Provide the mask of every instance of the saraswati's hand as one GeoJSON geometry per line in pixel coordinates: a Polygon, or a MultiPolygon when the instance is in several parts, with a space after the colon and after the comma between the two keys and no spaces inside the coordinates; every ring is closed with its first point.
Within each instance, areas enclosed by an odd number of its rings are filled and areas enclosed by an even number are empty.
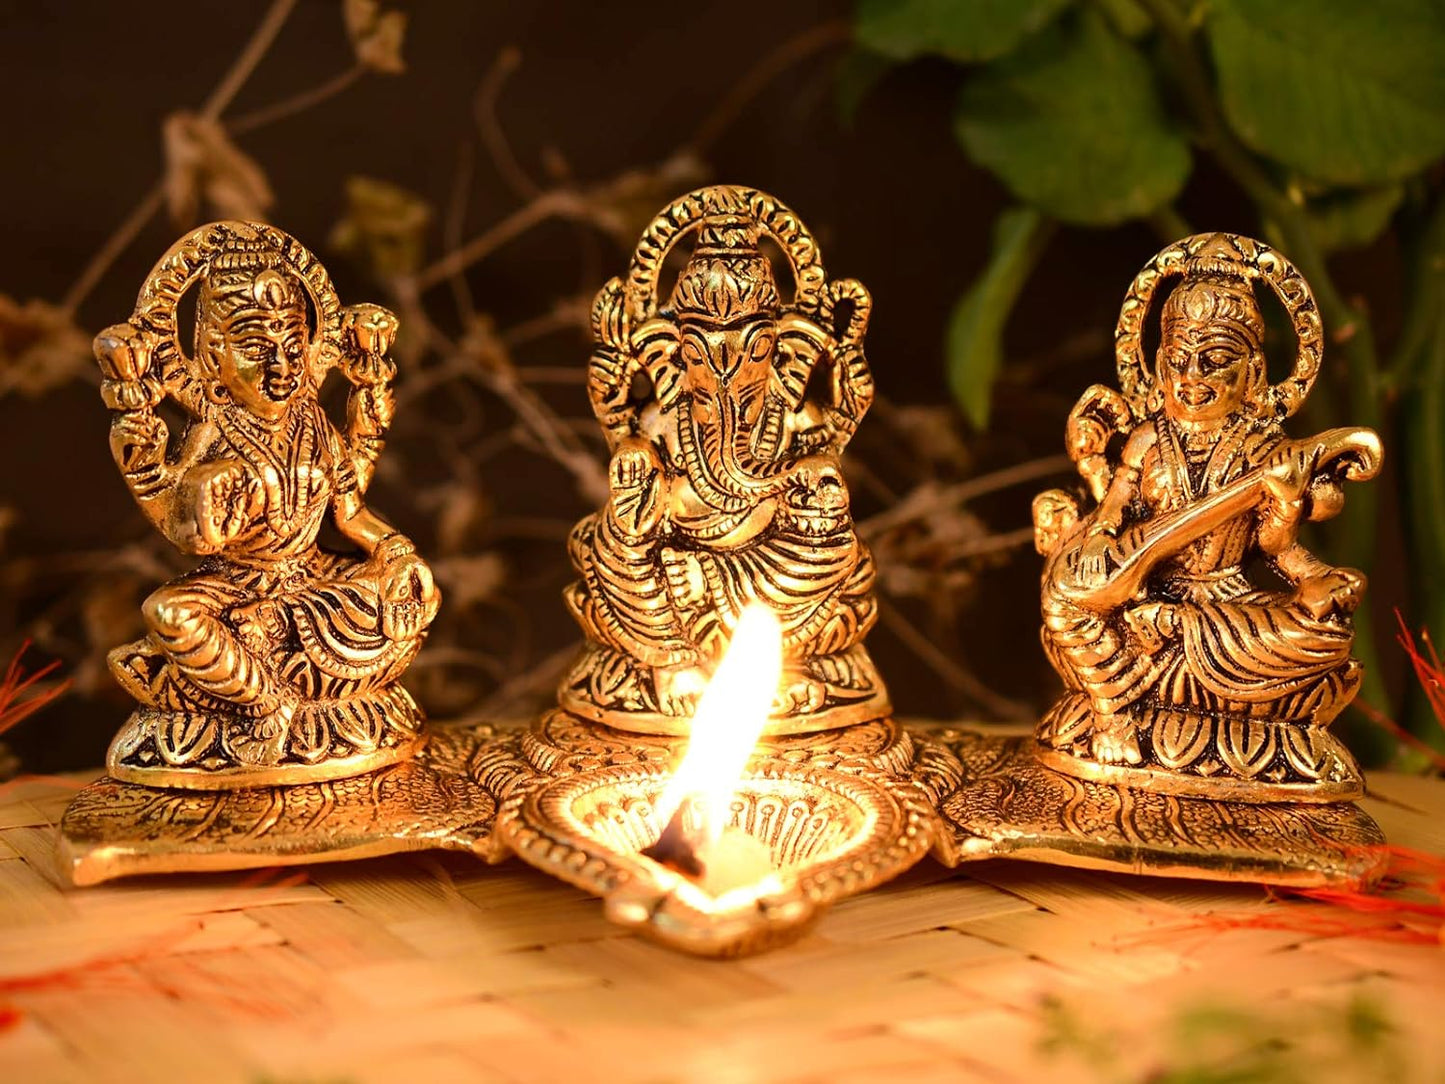
{"type": "Polygon", "coordinates": [[[1282,503],[1290,503],[1300,500],[1310,484],[1314,473],[1316,448],[1306,444],[1287,441],[1275,450],[1266,461],[1263,467],[1263,480],[1265,488],[1274,499],[1282,503]]]}
{"type": "Polygon", "coordinates": [[[233,460],[218,460],[201,464],[193,468],[192,480],[196,494],[194,513],[196,532],[206,551],[213,552],[222,548],[240,534],[248,522],[253,482],[240,462],[233,460]]]}
{"type": "Polygon", "coordinates": [[[1322,619],[1334,612],[1349,614],[1357,608],[1365,586],[1366,577],[1356,570],[1347,568],[1335,568],[1320,575],[1308,577],[1300,581],[1296,588],[1296,598],[1315,619],[1322,619]]]}
{"type": "Polygon", "coordinates": [[[1111,566],[1118,566],[1120,562],[1120,554],[1115,539],[1104,533],[1098,533],[1086,539],[1080,552],[1079,563],[1079,573],[1086,582],[1094,584],[1102,583],[1108,576],[1111,566]]]}

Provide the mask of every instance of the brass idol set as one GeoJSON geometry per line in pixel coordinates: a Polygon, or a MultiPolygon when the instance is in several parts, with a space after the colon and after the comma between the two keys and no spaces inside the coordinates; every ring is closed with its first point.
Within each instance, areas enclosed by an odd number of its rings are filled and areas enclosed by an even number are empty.
{"type": "Polygon", "coordinates": [[[525,727],[428,725],[404,681],[442,600],[423,556],[365,500],[393,413],[395,316],[377,305],[342,305],[323,266],[299,242],[268,224],[218,221],[184,236],[151,271],[130,318],[96,337],[115,462],[146,517],[198,566],[145,599],[146,637],[111,652],[110,669],[137,705],[109,748],[108,774],[79,793],[61,823],[64,858],[77,885],[133,874],[272,866],[439,848],[521,860],[603,898],[608,916],[677,949],[714,957],[762,950],[800,934],[831,901],[875,887],[931,854],[946,865],[1000,856],[1108,870],[1292,885],[1365,884],[1381,872],[1380,828],[1352,802],[1364,792],[1359,767],[1329,728],[1362,680],[1350,647],[1365,576],[1327,564],[1300,544],[1301,525],[1338,514],[1349,482],[1374,478],[1383,452],[1372,430],[1344,427],[1301,439],[1285,432],[1321,368],[1324,334],[1309,286],[1281,253],[1246,237],[1215,232],[1180,240],[1153,257],[1128,289],[1116,331],[1117,385],[1089,387],[1068,417],[1065,443],[1080,480],[1034,499],[1043,648],[1065,688],[1032,733],[900,725],[864,641],[877,616],[874,558],[856,531],[840,457],[874,397],[865,344],[873,300],[858,280],[829,277],[813,235],[789,208],[759,190],[718,185],[676,199],[644,231],[625,274],[603,285],[594,304],[586,390],[609,449],[607,501],[573,528],[567,550],[577,577],[564,596],[584,640],[551,711],[525,727]],[[1291,372],[1270,383],[1260,294],[1277,297],[1297,344],[1291,372]],[[317,396],[333,370],[349,384],[344,427],[329,421],[317,396]],[[664,261],[679,246],[688,258],[668,291],[660,290],[664,261]],[[317,546],[328,523],[355,545],[346,555],[317,546]],[[182,341],[180,305],[194,296],[194,339],[182,341]],[[763,240],[782,252],[788,274],[776,274],[763,240]]]}

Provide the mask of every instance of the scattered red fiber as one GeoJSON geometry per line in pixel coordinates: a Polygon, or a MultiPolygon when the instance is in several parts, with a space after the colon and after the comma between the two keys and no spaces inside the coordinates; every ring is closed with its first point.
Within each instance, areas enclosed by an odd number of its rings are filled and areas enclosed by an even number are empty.
{"type": "Polygon", "coordinates": [[[30,646],[30,641],[26,640],[9,664],[0,683],[0,734],[4,733],[63,694],[71,685],[68,679],[50,687],[36,690],[33,695],[22,699],[22,695],[33,688],[37,683],[58,669],[59,661],[55,660],[27,676],[23,671],[22,658],[30,646]]]}
{"type": "Polygon", "coordinates": [[[24,1015],[20,1010],[11,1006],[0,1004],[0,1034],[19,1025],[23,1019],[24,1015]]]}
{"type": "MultiPolygon", "coordinates": [[[[1428,853],[1384,845],[1361,849],[1361,853],[1386,857],[1388,870],[1379,882],[1370,888],[1267,888],[1272,906],[1262,912],[1204,914],[1192,925],[1207,929],[1271,929],[1298,933],[1312,938],[1365,938],[1399,943],[1437,946],[1445,943],[1445,858],[1428,853]]],[[[1159,936],[1172,936],[1179,928],[1154,932],[1159,936]]]]}
{"type": "Polygon", "coordinates": [[[1441,727],[1445,729],[1445,667],[1442,663],[1427,629],[1421,629],[1420,638],[1423,650],[1416,644],[1414,636],[1397,608],[1396,615],[1400,630],[1397,639],[1410,661],[1416,676],[1441,727]]]}

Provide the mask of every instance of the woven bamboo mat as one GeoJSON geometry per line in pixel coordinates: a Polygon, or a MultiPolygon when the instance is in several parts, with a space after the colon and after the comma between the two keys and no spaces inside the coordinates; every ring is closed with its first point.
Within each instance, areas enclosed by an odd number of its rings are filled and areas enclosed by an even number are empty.
{"type": "MultiPolygon", "coordinates": [[[[62,889],[53,869],[54,827],[74,788],[62,779],[0,788],[0,1081],[157,1080],[195,1081],[908,1080],[1445,1080],[1445,950],[1427,921],[1414,925],[1415,944],[1393,917],[1337,927],[1342,911],[1315,901],[1271,901],[1261,889],[1093,874],[992,861],[952,873],[928,862],[889,888],[837,905],[806,940],[773,955],[722,963],[686,959],[617,931],[594,900],[513,862],[492,868],[459,856],[412,856],[285,871],[148,879],[81,890],[62,889]]],[[[1445,782],[1377,774],[1368,808],[1398,846],[1445,855],[1445,782]]]]}

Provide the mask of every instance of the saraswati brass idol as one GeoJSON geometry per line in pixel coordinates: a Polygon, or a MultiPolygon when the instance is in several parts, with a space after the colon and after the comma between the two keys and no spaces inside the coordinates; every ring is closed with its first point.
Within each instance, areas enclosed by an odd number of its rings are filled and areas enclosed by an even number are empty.
{"type": "Polygon", "coordinates": [[[368,306],[342,310],[320,265],[295,241],[268,226],[223,222],[189,234],[157,267],[130,322],[97,339],[120,468],[152,522],[204,563],[147,601],[148,637],[112,654],[115,673],[141,704],[111,750],[111,776],[82,791],[61,826],[74,878],[83,883],[129,873],[324,860],[436,846],[522,860],[604,898],[608,915],[678,949],[712,956],[757,950],[795,937],[833,900],[875,886],[931,853],[949,865],[996,855],[1130,871],[1284,883],[1363,882],[1378,872],[1379,828],[1351,803],[1363,786],[1355,762],[1326,728],[1359,684],[1350,623],[1364,577],[1325,565],[1298,544],[1298,526],[1339,512],[1345,481],[1372,478],[1382,455],[1373,432],[1349,428],[1298,441],[1282,431],[1319,369],[1323,338],[1310,290],[1286,260],[1263,244],[1223,233],[1186,239],[1160,253],[1135,280],[1119,324],[1120,389],[1090,388],[1070,417],[1067,439],[1087,496],[1053,489],[1035,501],[1046,649],[1067,689],[1033,736],[899,725],[863,641],[876,616],[873,561],[853,522],[839,457],[874,397],[864,343],[873,303],[859,282],[827,277],[814,238],[788,207],[758,190],[714,185],[674,200],[645,231],[627,271],[596,297],[587,390],[610,447],[608,501],[574,528],[568,548],[578,576],[565,598],[586,639],[551,711],[525,729],[425,727],[398,681],[438,605],[426,564],[361,499],[390,416],[390,313],[368,306]],[[1293,374],[1277,387],[1267,384],[1256,283],[1276,291],[1300,340],[1293,374]],[[316,387],[332,367],[353,381],[347,432],[336,432],[316,405],[316,387]],[[314,539],[326,514],[361,548],[355,558],[322,554],[314,539]],[[176,304],[200,284],[195,352],[176,342],[176,304]],[[195,420],[174,451],[154,406],[172,396],[195,420]],[[1153,365],[1141,345],[1156,291],[1171,279],[1153,365]],[[663,261],[681,243],[691,251],[667,297],[658,294],[663,261]],[[783,253],[790,275],[780,284],[761,246],[766,237],[783,253]],[[1285,586],[1256,586],[1249,573],[1256,558],[1273,568],[1285,586]]]}
{"type": "Polygon", "coordinates": [[[1359,688],[1362,666],[1351,656],[1352,618],[1366,583],[1360,571],[1328,566],[1299,542],[1301,524],[1330,519],[1344,506],[1344,482],[1373,479],[1383,458],[1379,438],[1371,429],[1341,428],[1303,439],[1287,436],[1282,424],[1301,407],[1320,369],[1325,338],[1308,283],[1280,253],[1247,237],[1218,233],[1194,236],[1163,249],[1137,276],[1124,302],[1116,333],[1119,388],[1090,387],[1068,417],[1067,446],[1088,494],[1049,490],[1034,500],[1036,542],[1045,559],[1042,587],[1043,644],[1067,689],[1038,727],[1035,742],[981,754],[989,766],[948,815],[996,849],[1083,865],[1279,883],[1365,880],[1379,869],[1381,832],[1352,802],[1364,793],[1360,768],[1328,727],[1359,688]],[[1274,290],[1298,342],[1291,373],[1279,384],[1269,384],[1257,286],[1274,290]],[[1146,323],[1163,285],[1174,286],[1159,308],[1159,344],[1151,366],[1143,348],[1146,323]],[[1260,583],[1256,568],[1271,570],[1278,585],[1260,583]]]}

